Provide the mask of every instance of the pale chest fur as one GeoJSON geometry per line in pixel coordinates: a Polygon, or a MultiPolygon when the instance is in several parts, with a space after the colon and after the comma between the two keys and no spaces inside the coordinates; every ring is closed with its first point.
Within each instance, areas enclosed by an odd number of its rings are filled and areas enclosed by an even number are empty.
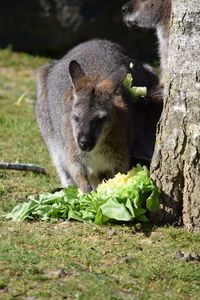
{"type": "Polygon", "coordinates": [[[108,179],[114,177],[115,174],[119,172],[127,172],[129,168],[129,163],[128,165],[129,160],[128,153],[125,152],[127,151],[119,151],[119,149],[116,149],[116,151],[110,151],[109,147],[105,147],[95,149],[91,152],[86,154],[86,155],[83,162],[88,175],[88,178],[93,188],[97,188],[96,187],[102,180],[102,176],[108,179]]]}
{"type": "Polygon", "coordinates": [[[93,152],[88,154],[85,160],[85,165],[89,175],[92,175],[100,173],[108,172],[108,171],[114,174],[115,169],[116,167],[116,163],[113,159],[113,157],[109,154],[111,153],[105,153],[94,151],[93,152]]]}

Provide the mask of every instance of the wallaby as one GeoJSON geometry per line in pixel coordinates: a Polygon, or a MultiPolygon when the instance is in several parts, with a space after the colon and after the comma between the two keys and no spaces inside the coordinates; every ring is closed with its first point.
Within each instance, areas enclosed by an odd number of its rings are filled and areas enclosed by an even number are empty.
{"type": "Polygon", "coordinates": [[[123,16],[125,23],[129,26],[135,25],[139,27],[154,28],[156,29],[159,43],[159,52],[161,68],[162,73],[161,76],[161,82],[163,82],[165,77],[165,73],[167,68],[168,58],[169,31],[170,24],[171,6],[171,0],[132,0],[123,5],[122,10],[123,16]]]}
{"type": "MultiPolygon", "coordinates": [[[[125,50],[115,43],[105,40],[93,40],[81,44],[69,51],[62,59],[46,64],[39,69],[36,74],[37,90],[36,115],[42,136],[60,177],[62,187],[73,184],[79,187],[84,193],[96,188],[101,181],[112,177],[118,172],[126,172],[138,161],[134,154],[134,148],[137,153],[140,142],[140,118],[134,106],[135,105],[128,92],[122,83],[127,73],[132,73],[134,80],[134,85],[150,88],[158,83],[158,78],[148,66],[141,65],[128,55],[125,50]],[[135,65],[132,70],[129,66],[131,61],[135,65]]],[[[154,141],[154,136],[149,141],[147,136],[147,144],[149,143],[149,153],[139,154],[150,159],[153,151],[154,141]]],[[[145,146],[144,152],[148,147],[145,146]]]]}

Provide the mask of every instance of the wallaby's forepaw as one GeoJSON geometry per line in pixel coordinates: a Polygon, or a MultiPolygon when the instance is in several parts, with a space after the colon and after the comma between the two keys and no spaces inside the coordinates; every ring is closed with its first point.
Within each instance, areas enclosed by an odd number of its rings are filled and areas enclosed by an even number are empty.
{"type": "Polygon", "coordinates": [[[88,183],[83,183],[85,184],[80,184],[82,185],[78,186],[83,193],[88,193],[92,191],[92,188],[90,184],[88,183]]]}

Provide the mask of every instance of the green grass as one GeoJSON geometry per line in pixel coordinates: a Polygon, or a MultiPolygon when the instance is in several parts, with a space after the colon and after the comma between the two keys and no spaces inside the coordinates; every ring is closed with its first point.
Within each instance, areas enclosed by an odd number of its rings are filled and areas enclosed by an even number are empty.
{"type": "Polygon", "coordinates": [[[170,299],[197,300],[200,296],[200,266],[198,262],[180,261],[176,256],[176,251],[189,252],[199,252],[200,235],[188,233],[185,229],[169,227],[156,228],[119,224],[111,224],[104,226],[91,226],[85,223],[62,221],[56,223],[38,222],[26,222],[16,223],[4,219],[3,215],[8,212],[17,204],[26,200],[27,195],[51,190],[59,186],[59,182],[39,133],[34,116],[35,89],[34,84],[34,70],[49,59],[12,52],[10,49],[0,51],[0,160],[6,162],[18,162],[38,164],[46,168],[48,176],[34,174],[30,172],[6,171],[0,170],[0,299],[76,299],[85,300],[92,299],[99,300],[144,299],[161,300],[170,299]],[[21,104],[17,106],[16,103],[23,94],[21,104]]]}

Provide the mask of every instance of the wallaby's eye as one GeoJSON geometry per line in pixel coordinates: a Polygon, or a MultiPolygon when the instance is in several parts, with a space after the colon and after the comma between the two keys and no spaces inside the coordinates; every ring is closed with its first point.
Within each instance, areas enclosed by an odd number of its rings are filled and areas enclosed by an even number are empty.
{"type": "Polygon", "coordinates": [[[77,115],[73,115],[72,118],[75,122],[78,122],[79,121],[79,117],[77,115]]]}

